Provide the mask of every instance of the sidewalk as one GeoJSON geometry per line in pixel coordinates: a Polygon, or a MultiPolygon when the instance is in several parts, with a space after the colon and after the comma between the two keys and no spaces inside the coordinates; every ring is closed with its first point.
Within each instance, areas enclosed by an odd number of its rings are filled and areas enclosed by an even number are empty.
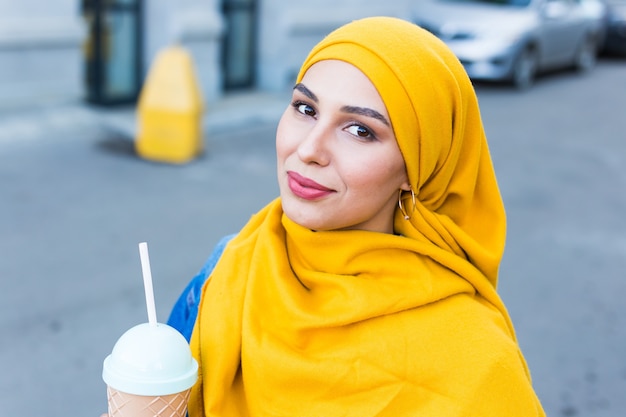
{"type": "MultiPolygon", "coordinates": [[[[136,106],[100,107],[81,102],[71,103],[38,104],[24,108],[8,108],[0,109],[0,145],[11,142],[37,140],[66,132],[97,129],[115,131],[129,138],[136,138],[137,124],[137,115],[136,106]]],[[[202,122],[205,134],[209,136],[233,129],[242,128],[257,123],[276,123],[289,102],[288,94],[275,94],[255,91],[243,93],[233,93],[207,106],[202,122]]]]}

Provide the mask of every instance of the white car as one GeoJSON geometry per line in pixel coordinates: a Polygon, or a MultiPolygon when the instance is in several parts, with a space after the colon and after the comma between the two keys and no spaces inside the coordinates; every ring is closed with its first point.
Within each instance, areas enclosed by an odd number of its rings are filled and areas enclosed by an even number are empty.
{"type": "Polygon", "coordinates": [[[526,89],[532,85],[537,74],[543,71],[573,67],[585,73],[594,67],[602,35],[599,31],[597,21],[591,17],[581,0],[421,0],[414,3],[414,22],[436,35],[448,45],[463,64],[470,78],[476,80],[503,81],[512,82],[518,89],[526,89]]]}

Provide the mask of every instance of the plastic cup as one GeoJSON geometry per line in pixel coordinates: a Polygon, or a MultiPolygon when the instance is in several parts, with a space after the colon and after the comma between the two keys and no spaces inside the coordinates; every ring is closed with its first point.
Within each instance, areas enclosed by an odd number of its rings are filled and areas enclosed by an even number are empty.
{"type": "Polygon", "coordinates": [[[103,362],[103,380],[107,385],[108,411],[109,417],[185,417],[190,390],[197,380],[198,364],[192,356],[187,340],[175,329],[165,324],[157,323],[144,323],[131,328],[118,339],[110,355],[103,362]]]}

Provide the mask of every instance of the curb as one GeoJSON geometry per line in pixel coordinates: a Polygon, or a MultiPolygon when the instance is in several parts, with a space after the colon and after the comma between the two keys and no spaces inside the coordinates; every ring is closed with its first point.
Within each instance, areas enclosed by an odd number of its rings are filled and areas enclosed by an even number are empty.
{"type": "MultiPolygon", "coordinates": [[[[18,109],[5,109],[0,112],[0,145],[28,141],[43,140],[52,136],[65,134],[69,132],[103,130],[116,132],[128,138],[135,138],[137,131],[137,111],[135,106],[103,108],[80,102],[50,104],[18,109]]],[[[214,104],[209,104],[201,120],[205,136],[218,137],[220,133],[249,127],[258,124],[277,123],[289,102],[289,96],[285,94],[273,94],[258,92],[230,94],[214,104]]]]}

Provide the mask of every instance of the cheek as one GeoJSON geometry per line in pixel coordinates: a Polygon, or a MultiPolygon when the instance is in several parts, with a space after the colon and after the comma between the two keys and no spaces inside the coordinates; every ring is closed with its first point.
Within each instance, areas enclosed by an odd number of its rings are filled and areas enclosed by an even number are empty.
{"type": "Polygon", "coordinates": [[[385,194],[390,191],[394,191],[400,188],[406,177],[404,164],[403,160],[395,157],[395,155],[386,155],[380,152],[376,157],[358,158],[353,158],[347,159],[342,167],[345,182],[350,184],[352,188],[357,189],[361,192],[370,194],[375,193],[381,193],[385,194]]]}
{"type": "Polygon", "coordinates": [[[297,145],[294,140],[293,127],[289,116],[284,113],[278,124],[276,132],[276,152],[279,165],[281,165],[288,156],[293,153],[296,146],[297,145]]]}

